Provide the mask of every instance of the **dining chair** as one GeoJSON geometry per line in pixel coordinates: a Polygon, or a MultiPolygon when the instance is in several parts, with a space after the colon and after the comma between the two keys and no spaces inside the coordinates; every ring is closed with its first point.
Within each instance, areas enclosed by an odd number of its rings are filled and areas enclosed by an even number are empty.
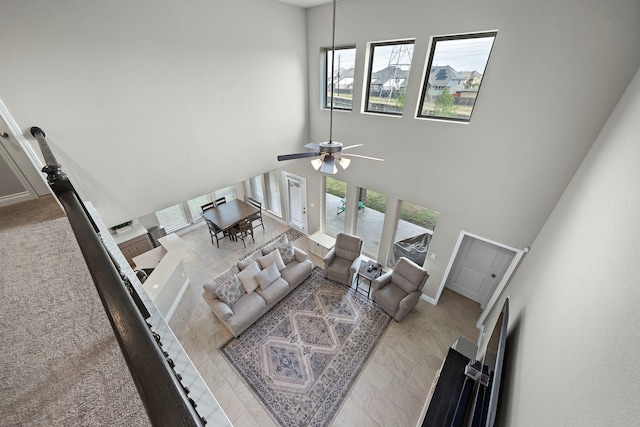
{"type": "Polygon", "coordinates": [[[245,195],[245,202],[249,203],[250,204],[259,209],[259,212],[250,216],[249,218],[252,222],[259,221],[261,226],[262,226],[263,230],[265,229],[262,217],[262,203],[251,197],[245,195]]]}
{"type": "Polygon", "coordinates": [[[246,248],[246,244],[245,239],[250,235],[254,243],[255,243],[252,221],[248,218],[242,220],[237,224],[236,224],[232,230],[232,234],[236,240],[241,239],[245,248],[246,248]]]}
{"type": "Polygon", "coordinates": [[[209,230],[211,237],[212,245],[213,243],[213,239],[215,236],[217,248],[218,247],[219,249],[219,240],[224,238],[227,234],[221,229],[217,227],[214,223],[209,220],[205,218],[204,218],[209,230]]]}
{"type": "Polygon", "coordinates": [[[215,203],[215,206],[226,203],[226,197],[222,197],[217,199],[216,199],[214,203],[215,203]]]}
{"type": "Polygon", "coordinates": [[[203,212],[208,209],[215,207],[215,203],[213,202],[209,202],[209,203],[202,205],[201,204],[201,208],[203,212]]]}

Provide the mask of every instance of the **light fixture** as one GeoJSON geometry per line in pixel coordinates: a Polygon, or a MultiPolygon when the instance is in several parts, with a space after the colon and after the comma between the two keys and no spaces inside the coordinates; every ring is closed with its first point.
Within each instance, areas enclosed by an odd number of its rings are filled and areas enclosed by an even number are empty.
{"type": "Polygon", "coordinates": [[[347,169],[351,161],[350,159],[343,157],[341,158],[340,158],[339,162],[338,162],[343,169],[347,169]]]}
{"type": "Polygon", "coordinates": [[[321,158],[318,158],[311,160],[311,163],[314,169],[317,170],[321,167],[323,162],[321,158]]]}
{"type": "Polygon", "coordinates": [[[331,74],[330,79],[331,89],[330,115],[329,140],[321,143],[309,143],[304,146],[312,151],[278,155],[278,160],[283,161],[314,157],[311,161],[313,168],[321,173],[328,174],[336,174],[338,170],[338,163],[344,170],[348,167],[350,163],[349,157],[354,157],[377,161],[383,161],[385,159],[342,152],[347,150],[362,146],[364,144],[356,144],[344,147],[341,142],[333,141],[333,123],[335,72],[335,42],[336,20],[336,6],[337,0],[333,0],[332,29],[331,56],[331,74]]]}
{"type": "MultiPolygon", "coordinates": [[[[334,143],[332,138],[333,122],[334,98],[335,61],[335,39],[336,17],[336,6],[337,0],[333,0],[332,19],[332,33],[331,56],[331,68],[330,83],[331,87],[330,110],[330,118],[329,137],[328,146],[335,145],[338,152],[342,149],[342,144],[338,143],[334,143]]],[[[331,174],[336,174],[338,170],[337,166],[335,164],[335,158],[329,154],[320,159],[315,159],[311,161],[313,167],[321,172],[331,174]],[[324,162],[324,167],[322,167],[324,162]]],[[[338,163],[345,169],[349,166],[350,160],[340,156],[338,163]]]]}

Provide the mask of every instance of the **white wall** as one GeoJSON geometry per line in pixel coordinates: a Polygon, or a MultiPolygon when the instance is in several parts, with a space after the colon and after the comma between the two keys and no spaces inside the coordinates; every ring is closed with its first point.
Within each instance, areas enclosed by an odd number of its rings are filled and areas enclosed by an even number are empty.
{"type": "Polygon", "coordinates": [[[511,283],[502,294],[511,296],[510,305],[511,316],[503,410],[500,426],[629,426],[638,424],[640,391],[637,380],[637,357],[640,352],[640,341],[638,337],[640,289],[640,221],[640,145],[637,140],[640,132],[640,72],[628,88],[537,238],[511,283]]]}
{"type": "MultiPolygon", "coordinates": [[[[367,144],[353,152],[386,158],[384,164],[354,160],[348,170],[337,175],[338,179],[437,210],[441,213],[431,248],[438,256],[437,260],[427,259],[426,266],[431,276],[424,291],[433,297],[440,284],[460,231],[464,230],[520,249],[531,244],[640,63],[638,53],[640,5],[636,0],[605,2],[597,0],[516,2],[504,0],[444,2],[397,0],[392,7],[385,0],[344,0],[337,4],[336,45],[356,43],[356,76],[361,77],[365,71],[367,42],[409,38],[416,39],[406,101],[407,110],[402,118],[360,113],[363,81],[356,82],[354,113],[334,112],[334,139],[347,145],[361,143],[367,144]],[[499,31],[472,119],[468,125],[414,119],[430,36],[495,29],[499,31]]],[[[312,142],[327,141],[329,112],[319,109],[319,60],[321,47],[331,45],[331,6],[322,6],[308,10],[310,137],[312,142]]],[[[318,225],[319,211],[310,209],[311,229],[318,225]]]]}
{"type": "Polygon", "coordinates": [[[187,3],[163,0],[83,2],[68,0],[55,1],[36,0],[27,2],[1,1],[0,40],[2,63],[0,70],[0,98],[26,134],[34,124],[44,129],[53,150],[84,200],[91,200],[107,225],[113,225],[276,168],[276,151],[290,151],[307,139],[306,50],[305,10],[273,1],[257,0],[191,1],[187,3]]]}

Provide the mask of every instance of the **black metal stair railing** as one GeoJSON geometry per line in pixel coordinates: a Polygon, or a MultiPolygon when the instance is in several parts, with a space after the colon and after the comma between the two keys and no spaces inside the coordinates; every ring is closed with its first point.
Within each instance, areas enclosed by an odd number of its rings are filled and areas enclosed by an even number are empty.
{"type": "Polygon", "coordinates": [[[151,325],[145,320],[150,315],[134,288],[107,251],[98,233],[99,231],[67,176],[62,170],[46,141],[44,131],[37,127],[31,127],[31,133],[37,140],[47,165],[41,170],[47,174],[47,181],[63,206],[116,337],[151,422],[155,426],[203,426],[207,421],[197,413],[195,401],[188,397],[189,391],[180,381],[182,376],[174,370],[174,364],[168,353],[162,349],[161,337],[151,329],[151,325]]]}

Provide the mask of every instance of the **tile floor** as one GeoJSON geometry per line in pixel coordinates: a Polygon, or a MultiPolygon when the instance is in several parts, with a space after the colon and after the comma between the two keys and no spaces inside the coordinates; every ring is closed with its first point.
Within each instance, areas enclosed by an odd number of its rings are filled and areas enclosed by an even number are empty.
{"type": "MultiPolygon", "coordinates": [[[[445,288],[437,307],[421,300],[416,308],[399,323],[394,321],[334,420],[331,426],[388,427],[415,426],[434,376],[450,346],[461,336],[474,343],[478,334],[475,323],[481,312],[478,304],[445,288]]],[[[220,249],[211,243],[207,228],[203,225],[180,235],[190,248],[183,262],[191,282],[169,324],[234,426],[276,426],[271,417],[217,349],[232,336],[212,313],[201,296],[202,285],[226,269],[242,255],[251,252],[270,239],[284,232],[288,227],[269,219],[265,216],[265,230],[259,228],[255,230],[256,243],[248,239],[246,250],[240,242],[220,241],[220,249]]],[[[305,250],[308,243],[306,236],[295,241],[295,245],[305,250]]],[[[320,267],[321,259],[310,255],[315,265],[320,267]]]]}

